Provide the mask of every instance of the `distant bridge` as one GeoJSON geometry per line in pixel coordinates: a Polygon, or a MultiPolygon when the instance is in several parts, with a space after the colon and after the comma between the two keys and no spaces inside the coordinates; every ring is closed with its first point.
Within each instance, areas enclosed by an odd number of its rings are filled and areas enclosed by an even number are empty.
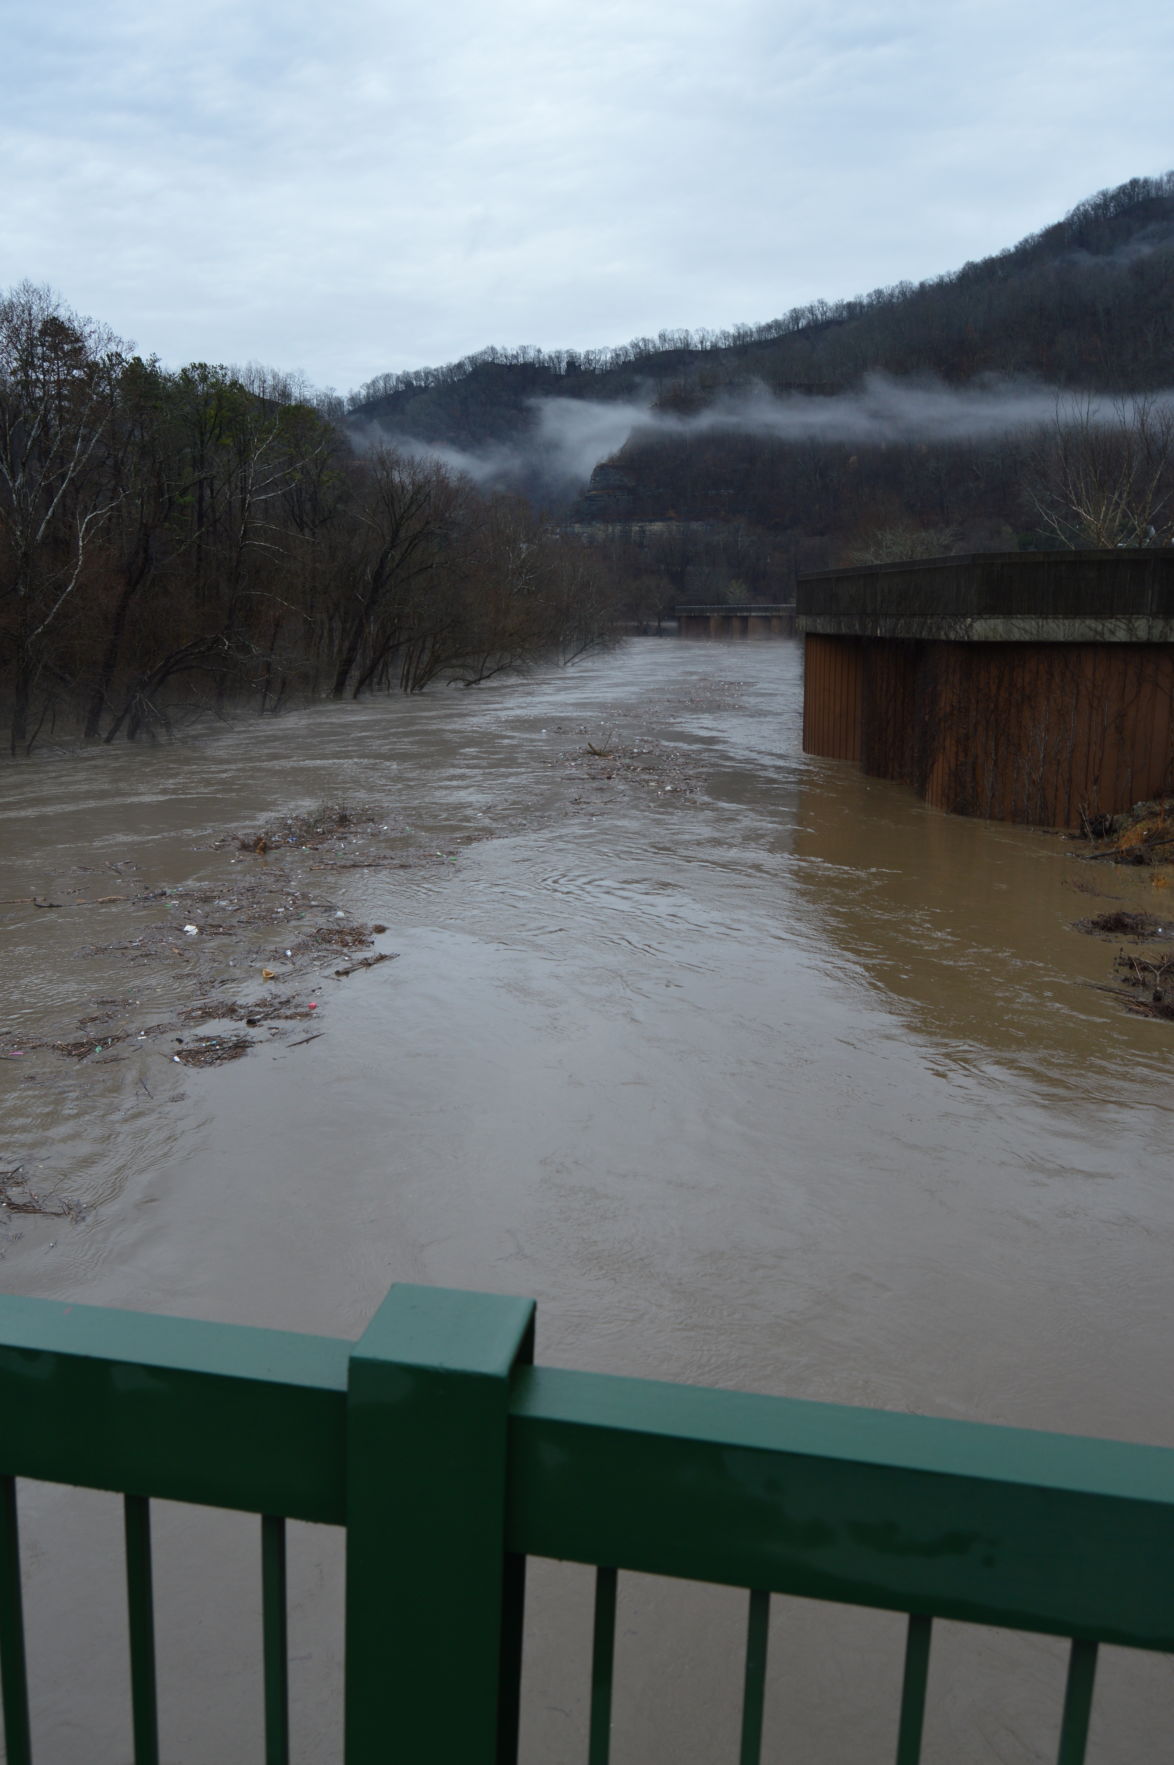
{"type": "Polygon", "coordinates": [[[678,635],[689,638],[728,638],[757,639],[793,635],[795,631],[795,606],[792,602],[775,604],[757,603],[738,605],[679,605],[673,610],[678,622],[678,635]]]}

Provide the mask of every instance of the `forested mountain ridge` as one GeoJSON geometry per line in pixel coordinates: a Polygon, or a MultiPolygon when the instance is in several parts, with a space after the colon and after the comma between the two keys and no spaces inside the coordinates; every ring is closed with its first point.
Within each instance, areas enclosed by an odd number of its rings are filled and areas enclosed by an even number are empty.
{"type": "Polygon", "coordinates": [[[432,444],[474,449],[523,434],[533,422],[533,401],[548,398],[627,400],[651,393],[658,409],[690,413],[735,387],[756,382],[772,390],[844,390],[870,371],[935,376],[954,386],[991,374],[1031,377],[1061,388],[1116,392],[1174,385],[1174,172],[1155,178],[1138,178],[1081,202],[1065,218],[1000,253],[915,285],[905,282],[850,300],[811,303],[765,324],[717,333],[664,332],[614,348],[582,352],[490,349],[443,367],[376,376],[350,398],[350,416],[432,444]]]}
{"type": "Polygon", "coordinates": [[[999,253],[916,285],[904,282],[851,300],[811,303],[766,324],[718,333],[668,333],[590,352],[489,349],[444,367],[378,376],[348,401],[351,431],[434,451],[486,481],[521,490],[582,534],[606,536],[635,614],[682,599],[786,598],[799,572],[867,558],[1065,544],[1165,543],[1165,514],[1174,499],[1174,445],[1168,401],[1156,401],[1140,453],[1101,421],[1118,399],[1126,429],[1130,401],[1174,389],[1174,173],[1131,181],[1081,202],[1065,218],[999,253]],[[1108,449],[1104,470],[1138,476],[1094,508],[1083,508],[1082,467],[1060,442],[1061,420],[1086,424],[1085,443],[1108,449]]]}

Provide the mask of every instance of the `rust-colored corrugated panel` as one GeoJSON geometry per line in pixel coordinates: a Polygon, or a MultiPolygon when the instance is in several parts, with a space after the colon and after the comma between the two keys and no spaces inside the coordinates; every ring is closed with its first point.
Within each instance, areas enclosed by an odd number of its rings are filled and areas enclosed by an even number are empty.
{"type": "Polygon", "coordinates": [[[897,640],[868,642],[861,650],[861,762],[867,773],[910,783],[919,782],[918,744],[918,658],[921,645],[897,640]]]}
{"type": "Polygon", "coordinates": [[[824,702],[823,676],[827,660],[826,656],[827,640],[807,634],[804,640],[804,675],[803,746],[805,752],[818,755],[824,752],[822,718],[824,702]]]}
{"type": "Polygon", "coordinates": [[[1152,794],[1144,788],[1145,781],[1154,775],[1153,755],[1156,744],[1154,724],[1157,700],[1155,670],[1147,659],[1142,666],[1136,709],[1134,715],[1136,729],[1129,785],[1137,784],[1138,788],[1132,800],[1136,801],[1152,794]]]}
{"type": "Polygon", "coordinates": [[[1091,817],[1103,812],[1100,805],[1100,772],[1102,739],[1105,719],[1106,657],[1104,650],[1081,645],[1081,693],[1079,699],[1074,695],[1072,758],[1067,781],[1057,776],[1054,809],[1055,825],[1080,826],[1082,814],[1091,817]]]}
{"type": "Polygon", "coordinates": [[[843,736],[847,757],[859,761],[862,755],[863,739],[863,689],[865,662],[868,646],[864,640],[855,640],[844,656],[843,699],[844,730],[843,736]]]}
{"type": "Polygon", "coordinates": [[[1119,812],[1136,801],[1162,794],[1174,784],[1174,645],[920,643],[807,636],[804,746],[807,752],[860,761],[871,774],[914,783],[930,803],[947,810],[1035,824],[1078,827],[1082,816],[1119,812]]]}
{"type": "Polygon", "coordinates": [[[967,702],[960,690],[958,645],[951,643],[926,643],[918,680],[918,716],[922,747],[922,772],[920,788],[927,801],[939,808],[952,809],[968,789],[959,773],[960,755],[968,762],[974,759],[974,736],[968,715],[962,716],[967,702]]]}
{"type": "Polygon", "coordinates": [[[808,635],[805,640],[804,727],[804,750],[825,757],[858,761],[860,757],[862,640],[808,635]]]}
{"type": "Polygon", "coordinates": [[[1164,646],[1104,645],[951,645],[931,646],[948,653],[937,659],[938,698],[924,790],[928,800],[947,810],[1044,825],[1079,827],[1083,814],[1117,813],[1137,800],[1160,794],[1170,784],[1174,652],[1164,646]]]}

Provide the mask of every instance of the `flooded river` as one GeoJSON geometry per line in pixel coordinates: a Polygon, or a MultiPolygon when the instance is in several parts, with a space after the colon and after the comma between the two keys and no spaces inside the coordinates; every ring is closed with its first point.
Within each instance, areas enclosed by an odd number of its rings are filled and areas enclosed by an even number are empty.
{"type": "MultiPolygon", "coordinates": [[[[0,826],[7,1023],[0,1167],[69,1213],[12,1215],[0,1231],[4,1290],[355,1337],[395,1279],[534,1295],[540,1358],[548,1363],[1174,1444],[1170,1402],[1174,1245],[1173,1026],[1131,1017],[1105,992],[1115,946],[1071,929],[1088,913],[1159,904],[1147,873],[1079,863],[1064,839],[931,812],[904,788],[801,753],[801,652],[792,643],[705,645],[641,639],[573,669],[411,700],[333,706],[204,732],[158,748],[41,755],[4,773],[0,826]],[[209,997],[262,1002],[277,987],[291,1000],[289,1020],[261,1025],[245,1058],[205,1068],[180,1065],[188,1014],[209,997]],[[378,811],[364,842],[254,852],[231,837],[339,799],[378,811]],[[386,927],[368,948],[397,958],[341,979],[295,959],[309,924],[386,927]],[[264,885],[272,921],[245,936],[241,889],[264,885]],[[44,1044],[93,1041],[80,1060],[44,1044]],[[277,978],[261,981],[261,938],[277,978]]],[[[29,1610],[38,1728],[48,1765],[86,1765],[127,1755],[116,1503],[27,1487],[29,1610]]],[[[160,1603],[183,1607],[160,1640],[166,1758],[190,1765],[258,1756],[253,1523],[161,1510],[160,1603]],[[210,1541],[241,1540],[212,1573],[210,1541]]],[[[735,1757],[742,1596],[629,1578],[620,1600],[616,1765],[707,1765],[735,1757]]],[[[868,1765],[892,1752],[901,1631],[885,1614],[832,1613],[815,1637],[809,1607],[776,1601],[767,1756],[827,1765],[868,1765]]],[[[1061,1648],[954,1626],[935,1655],[926,1756],[935,1765],[1048,1758],[1063,1694],[1061,1648]]],[[[537,1569],[527,1765],[581,1759],[589,1614],[583,1571],[537,1569]]],[[[303,1765],[337,1758],[338,1541],[303,1527],[294,1552],[294,1699],[303,1765]]],[[[1090,1758],[1118,1765],[1163,1757],[1174,1722],[1169,1663],[1107,1651],[1090,1758]]]]}

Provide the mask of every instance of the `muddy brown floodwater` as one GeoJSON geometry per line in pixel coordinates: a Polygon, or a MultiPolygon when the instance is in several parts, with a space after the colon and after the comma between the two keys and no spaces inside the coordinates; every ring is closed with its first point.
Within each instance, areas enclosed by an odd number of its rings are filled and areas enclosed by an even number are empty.
{"type": "MultiPolygon", "coordinates": [[[[1173,1025],[1132,1017],[1104,992],[1114,947],[1070,929],[1094,912],[1162,910],[1149,873],[1078,863],[1070,843],[1042,833],[940,815],[897,786],[801,754],[799,648],[637,641],[573,670],[419,699],[337,706],[203,732],[164,747],[41,755],[4,772],[0,885],[6,951],[1,1166],[10,1190],[54,1211],[0,1213],[0,1284],[8,1291],[348,1336],[357,1335],[394,1279],[533,1295],[539,1301],[539,1357],[550,1363],[1170,1444],[1174,1237],[1173,1025]],[[258,853],[232,839],[340,799],[370,812],[362,828],[258,853]],[[248,1039],[240,1059],[177,1063],[191,1037],[248,1039]],[[398,958],[338,979],[333,970],[375,952],[398,958]],[[360,927],[350,950],[324,933],[360,927]]],[[[129,1756],[118,1506],[114,1497],[23,1485],[31,1665],[41,1760],[76,1765],[129,1756]]],[[[188,1765],[259,1758],[256,1523],[159,1504],[157,1542],[164,1757],[188,1765]]],[[[735,1758],[743,1596],[622,1576],[615,1740],[616,1765],[712,1765],[735,1758]]],[[[775,1601],[766,1756],[821,1765],[869,1765],[892,1754],[902,1630],[891,1616],[775,1601]]],[[[936,1765],[1051,1758],[1063,1689],[1063,1648],[1049,1641],[946,1625],[932,1665],[926,1759],[936,1765]]],[[[526,1765],[584,1758],[590,1579],[584,1570],[536,1565],[527,1677],[526,1765]]],[[[338,1759],[339,1550],[334,1534],[293,1527],[292,1694],[300,1765],[338,1759]]],[[[1174,1722],[1170,1663],[1106,1650],[1090,1759],[1116,1765],[1163,1757],[1174,1722]]]]}

